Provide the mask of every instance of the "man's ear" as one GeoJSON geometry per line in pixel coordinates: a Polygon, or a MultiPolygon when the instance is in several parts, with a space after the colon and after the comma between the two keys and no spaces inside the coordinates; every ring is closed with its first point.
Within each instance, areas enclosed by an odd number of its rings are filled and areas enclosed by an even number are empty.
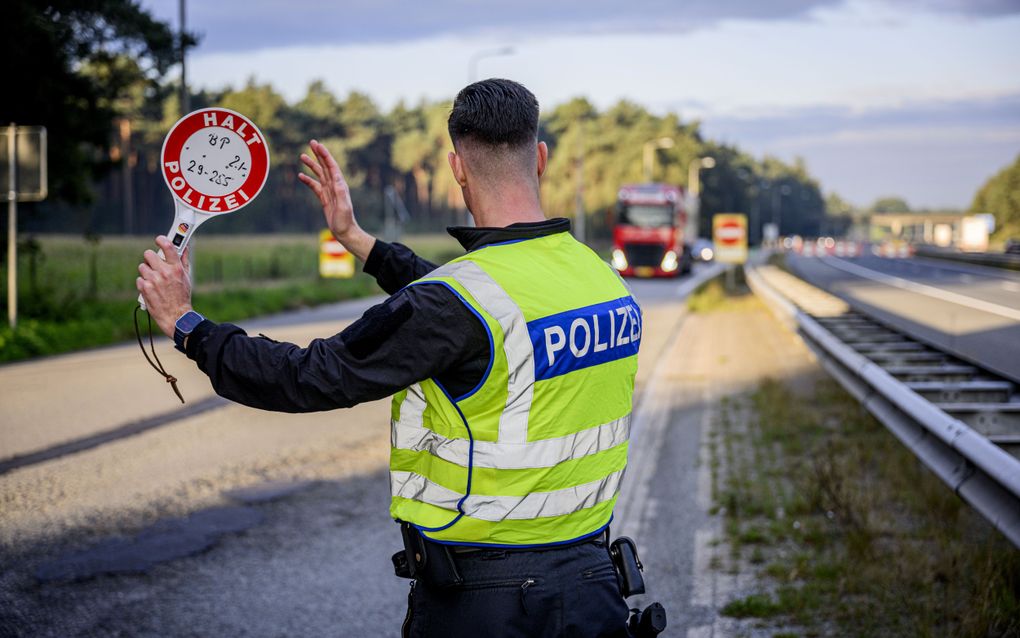
{"type": "Polygon", "coordinates": [[[461,157],[455,152],[448,152],[448,161],[456,181],[462,188],[467,186],[466,174],[461,157]]]}
{"type": "Polygon", "coordinates": [[[537,167],[538,177],[542,176],[546,170],[548,158],[548,148],[545,142],[542,141],[537,144],[537,167]]]}

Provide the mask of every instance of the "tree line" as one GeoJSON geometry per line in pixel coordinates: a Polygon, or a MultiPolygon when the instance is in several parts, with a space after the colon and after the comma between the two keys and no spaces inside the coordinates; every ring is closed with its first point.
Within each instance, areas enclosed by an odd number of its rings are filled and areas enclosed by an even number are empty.
{"type": "MultiPolygon", "coordinates": [[[[319,82],[313,82],[301,98],[290,103],[270,85],[250,80],[242,88],[192,93],[191,108],[222,106],[245,114],[261,128],[269,143],[271,168],[268,183],[259,198],[241,213],[210,224],[206,232],[245,232],[312,231],[321,225],[314,202],[296,178],[299,153],[306,152],[308,139],[316,138],[328,147],[346,174],[359,215],[369,228],[382,228],[388,213],[385,191],[390,186],[406,207],[410,229],[433,230],[465,220],[460,191],[447,166],[447,154],[452,148],[446,129],[450,101],[402,103],[385,112],[366,95],[354,91],[340,99],[319,82]]],[[[790,164],[771,157],[758,159],[734,146],[705,139],[697,122],[683,122],[674,114],[658,115],[635,103],[623,100],[602,111],[582,97],[543,112],[540,135],[550,146],[550,162],[543,183],[543,202],[547,215],[572,217],[581,209],[596,232],[607,227],[620,186],[644,181],[643,154],[646,142],[670,137],[674,146],[653,151],[652,180],[687,186],[689,163],[702,157],[713,157],[716,166],[701,171],[703,234],[709,234],[708,217],[717,212],[746,212],[754,229],[767,222],[780,223],[783,234],[818,234],[836,222],[826,216],[826,204],[818,184],[801,161],[790,164]]],[[[42,204],[32,224],[38,230],[64,229],[69,219],[82,230],[98,233],[146,233],[163,231],[170,217],[170,198],[158,169],[162,138],[180,114],[177,95],[167,91],[155,116],[142,102],[116,119],[107,158],[112,168],[97,183],[92,201],[64,201],[42,204]]]]}
{"type": "MultiPolygon", "coordinates": [[[[23,226],[30,231],[146,234],[165,231],[173,207],[157,165],[163,137],[181,113],[177,85],[167,77],[180,48],[195,44],[193,36],[177,34],[129,0],[66,0],[44,3],[15,0],[5,8],[5,58],[22,60],[9,98],[0,107],[4,120],[49,126],[52,199],[29,207],[23,226]],[[26,57],[21,52],[27,47],[37,55],[26,57]]],[[[314,201],[296,178],[299,154],[312,137],[324,143],[335,155],[349,181],[358,214],[367,228],[382,229],[398,198],[409,215],[405,226],[412,230],[435,230],[466,219],[460,193],[447,166],[449,101],[402,102],[387,111],[360,92],[337,96],[321,82],[312,82],[302,98],[290,102],[270,85],[251,79],[241,87],[191,92],[190,109],[221,105],[249,116],[263,131],[269,142],[272,166],[266,189],[244,212],[212,222],[204,232],[306,232],[322,226],[314,201]]],[[[772,157],[756,158],[735,146],[706,139],[698,121],[683,121],[675,114],[658,115],[638,104],[624,100],[602,110],[580,96],[564,104],[543,107],[540,136],[550,146],[550,162],[543,184],[543,205],[548,216],[573,216],[582,210],[593,233],[605,233],[620,186],[644,181],[643,152],[648,141],[670,137],[673,146],[654,150],[653,180],[687,187],[689,163],[700,157],[713,157],[715,168],[702,170],[702,235],[708,235],[712,213],[743,212],[750,216],[752,241],[759,239],[762,223],[779,223],[783,234],[813,235],[838,232],[846,222],[847,205],[837,197],[823,198],[820,186],[800,160],[790,163],[772,157]]]]}
{"type": "Polygon", "coordinates": [[[996,220],[996,235],[1004,239],[1011,238],[1020,238],[1020,154],[1015,161],[990,178],[977,192],[969,210],[972,213],[990,213],[994,215],[996,220]]]}

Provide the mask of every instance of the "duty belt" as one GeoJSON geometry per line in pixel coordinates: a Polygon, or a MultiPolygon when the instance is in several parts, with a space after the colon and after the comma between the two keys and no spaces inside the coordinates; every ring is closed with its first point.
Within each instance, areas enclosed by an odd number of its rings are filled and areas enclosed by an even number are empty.
{"type": "Polygon", "coordinates": [[[575,542],[546,547],[516,547],[498,546],[492,547],[468,545],[449,545],[436,542],[424,536],[417,528],[407,522],[399,521],[404,549],[394,554],[391,559],[393,563],[395,575],[402,578],[419,579],[431,586],[440,587],[453,587],[461,585],[463,581],[456,564],[455,556],[484,552],[498,551],[502,552],[547,551],[562,549],[586,543],[604,543],[608,534],[607,530],[579,539],[575,542]]]}

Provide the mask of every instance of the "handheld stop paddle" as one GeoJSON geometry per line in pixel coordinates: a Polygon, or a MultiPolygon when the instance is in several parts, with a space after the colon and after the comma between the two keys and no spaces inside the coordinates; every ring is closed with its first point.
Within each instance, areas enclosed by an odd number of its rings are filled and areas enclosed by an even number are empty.
{"type": "MultiPolygon", "coordinates": [[[[235,212],[253,201],[266,184],[269,168],[269,153],[267,141],[256,125],[244,115],[228,109],[215,107],[193,111],[176,122],[164,139],[161,155],[161,166],[164,179],[172,195],[174,204],[174,219],[167,236],[179,255],[183,253],[196,229],[209,218],[235,212]]],[[[151,321],[149,339],[154,362],[145,351],[137,325],[137,309],[135,323],[139,344],[148,361],[172,386],[180,398],[175,379],[164,370],[152,346],[151,321]]],[[[145,310],[144,298],[138,295],[139,308],[145,310]]]]}

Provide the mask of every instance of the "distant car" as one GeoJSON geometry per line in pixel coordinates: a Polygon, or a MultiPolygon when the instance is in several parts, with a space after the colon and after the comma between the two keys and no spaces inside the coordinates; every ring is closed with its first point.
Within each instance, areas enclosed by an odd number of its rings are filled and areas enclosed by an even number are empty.
{"type": "Polygon", "coordinates": [[[709,239],[697,239],[692,246],[692,252],[694,260],[706,262],[711,261],[714,257],[714,245],[709,239]]]}
{"type": "Polygon", "coordinates": [[[1020,254],[1020,239],[1010,239],[1005,242],[1004,252],[1007,254],[1020,254]]]}

